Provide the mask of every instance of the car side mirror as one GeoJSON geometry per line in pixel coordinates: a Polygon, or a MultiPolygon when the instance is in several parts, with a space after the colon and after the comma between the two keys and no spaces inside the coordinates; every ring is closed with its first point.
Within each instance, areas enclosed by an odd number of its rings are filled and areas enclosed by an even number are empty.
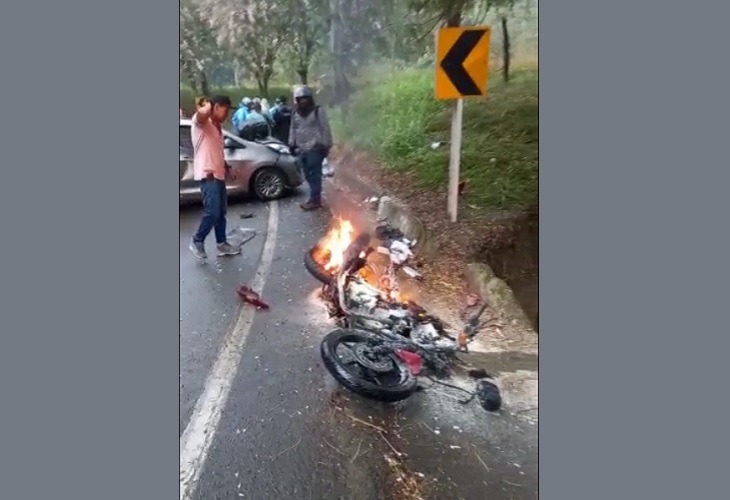
{"type": "Polygon", "coordinates": [[[238,145],[231,139],[227,137],[224,140],[224,147],[230,149],[236,149],[238,145]]]}

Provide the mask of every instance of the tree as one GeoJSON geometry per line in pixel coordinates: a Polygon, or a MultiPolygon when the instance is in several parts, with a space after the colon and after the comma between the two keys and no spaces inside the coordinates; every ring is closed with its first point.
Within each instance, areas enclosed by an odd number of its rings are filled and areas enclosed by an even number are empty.
{"type": "Polygon", "coordinates": [[[329,51],[331,56],[333,77],[331,95],[333,104],[345,104],[353,88],[350,80],[357,69],[368,62],[373,56],[377,55],[374,48],[384,34],[384,14],[390,9],[389,2],[375,2],[371,0],[329,0],[331,17],[329,51]]]}
{"type": "Polygon", "coordinates": [[[509,33],[507,23],[507,18],[504,14],[501,17],[502,38],[503,50],[503,78],[505,82],[509,82],[510,56],[510,46],[509,33]]]}
{"type": "Polygon", "coordinates": [[[215,36],[209,25],[203,20],[197,7],[189,0],[182,0],[180,6],[180,25],[179,64],[181,73],[187,80],[195,92],[202,91],[203,94],[209,94],[207,73],[212,71],[221,59],[221,49],[216,42],[215,36]]]}
{"type": "Polygon", "coordinates": [[[329,0],[288,0],[284,5],[288,7],[288,11],[295,14],[291,20],[290,30],[284,42],[283,51],[288,62],[299,77],[300,83],[307,85],[311,62],[316,53],[323,48],[330,24],[329,0]]]}
{"type": "Polygon", "coordinates": [[[269,83],[274,75],[277,56],[286,41],[292,21],[292,14],[278,4],[269,0],[196,0],[203,16],[210,24],[216,34],[218,42],[227,48],[231,55],[255,78],[261,96],[267,96],[269,83]]]}
{"type": "Polygon", "coordinates": [[[505,82],[509,81],[510,57],[510,41],[507,23],[507,11],[512,11],[516,0],[408,0],[409,6],[413,9],[431,13],[448,26],[459,26],[466,16],[476,24],[483,21],[489,11],[495,10],[500,20],[502,35],[503,78],[505,82]]]}

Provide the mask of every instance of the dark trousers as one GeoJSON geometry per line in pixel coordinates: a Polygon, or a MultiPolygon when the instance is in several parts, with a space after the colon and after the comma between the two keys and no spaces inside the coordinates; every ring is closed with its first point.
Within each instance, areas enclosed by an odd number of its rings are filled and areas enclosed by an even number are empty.
{"type": "Polygon", "coordinates": [[[227,196],[225,186],[225,181],[216,179],[203,179],[200,186],[203,197],[203,202],[204,214],[198,229],[193,238],[194,242],[203,242],[213,228],[215,228],[215,237],[218,244],[226,242],[226,226],[227,196]]]}
{"type": "Polygon", "coordinates": [[[319,151],[308,151],[301,154],[300,158],[302,169],[310,189],[309,201],[318,203],[321,202],[322,184],[322,165],[326,155],[319,151]]]}

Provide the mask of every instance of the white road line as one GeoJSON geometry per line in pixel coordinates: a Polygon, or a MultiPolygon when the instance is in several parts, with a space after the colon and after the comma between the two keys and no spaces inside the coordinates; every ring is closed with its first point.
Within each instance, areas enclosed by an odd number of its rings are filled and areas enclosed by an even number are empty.
{"type": "MultiPolygon", "coordinates": [[[[205,383],[204,389],[196,404],[189,422],[181,437],[180,444],[180,500],[190,500],[196,488],[210,447],[220,421],[222,412],[230,391],[256,311],[253,307],[245,305],[240,308],[239,316],[233,326],[227,333],[217,359],[205,383]]],[[[266,236],[258,268],[252,283],[252,288],[260,294],[263,289],[272,261],[275,247],[279,218],[278,201],[271,201],[269,207],[266,236]]]]}

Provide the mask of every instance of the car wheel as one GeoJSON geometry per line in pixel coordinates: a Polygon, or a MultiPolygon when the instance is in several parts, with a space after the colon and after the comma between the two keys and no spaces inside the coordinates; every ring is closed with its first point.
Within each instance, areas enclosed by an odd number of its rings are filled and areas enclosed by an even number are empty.
{"type": "Polygon", "coordinates": [[[266,167],[258,170],[255,174],[252,181],[254,194],[260,199],[264,201],[269,201],[279,198],[284,194],[286,187],[285,177],[281,171],[275,168],[270,167],[266,167]]]}

